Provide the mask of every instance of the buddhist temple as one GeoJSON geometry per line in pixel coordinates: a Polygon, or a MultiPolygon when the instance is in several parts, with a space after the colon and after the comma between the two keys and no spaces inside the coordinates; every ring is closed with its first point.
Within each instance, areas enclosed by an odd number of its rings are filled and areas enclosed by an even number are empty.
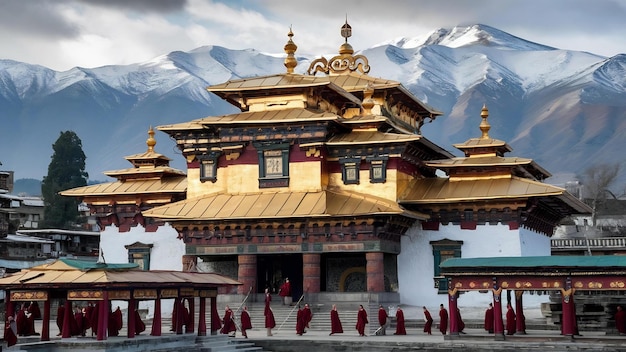
{"type": "MultiPolygon", "coordinates": [[[[445,258],[462,257],[549,255],[552,230],[564,216],[590,210],[563,189],[542,183],[550,174],[531,160],[503,156],[512,149],[504,142],[490,138],[487,107],[481,112],[480,137],[455,146],[466,155],[458,158],[422,135],[424,122],[434,122],[443,113],[419,100],[399,82],[371,76],[368,58],[356,53],[348,41],[353,29],[346,21],[340,32],[343,39],[337,56],[313,60],[307,70],[297,74],[296,46],[291,29],[285,47],[285,72],[233,80],[206,89],[238,108],[240,112],[156,127],[174,139],[187,163],[186,176],[156,164],[154,155],[129,158],[135,168],[107,174],[118,178],[118,182],[64,191],[63,195],[82,197],[103,220],[103,235],[113,227],[117,237],[133,243],[132,228],[156,224],[168,229],[166,241],[177,240],[183,252],[178,258],[181,269],[216,272],[243,283],[239,286],[221,287],[220,297],[238,301],[248,292],[276,291],[287,277],[291,283],[294,302],[304,295],[309,302],[343,301],[438,306],[448,295],[439,265],[445,258]],[[135,165],[141,160],[151,165],[135,165]]],[[[148,253],[161,244],[153,238],[148,253]]],[[[133,247],[115,250],[129,256],[133,247]]]]}

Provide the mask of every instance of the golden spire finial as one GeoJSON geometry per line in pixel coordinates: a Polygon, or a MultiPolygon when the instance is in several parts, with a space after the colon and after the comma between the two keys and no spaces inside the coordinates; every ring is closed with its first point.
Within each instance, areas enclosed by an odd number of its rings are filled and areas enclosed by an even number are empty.
{"type": "Polygon", "coordinates": [[[297,45],[292,41],[293,34],[294,36],[290,25],[290,29],[288,35],[289,39],[287,43],[284,47],[284,51],[288,54],[284,61],[284,64],[287,69],[287,73],[293,73],[294,69],[297,65],[297,61],[294,55],[297,49],[297,45]]]}
{"type": "Polygon", "coordinates": [[[490,125],[487,120],[489,113],[485,103],[481,111],[481,116],[482,120],[479,127],[482,132],[481,140],[482,139],[488,139],[490,138],[488,134],[488,133],[490,129],[490,125]]]}
{"type": "Polygon", "coordinates": [[[348,24],[347,19],[347,14],[345,23],[341,28],[341,36],[345,38],[345,42],[341,45],[339,50],[339,54],[345,56],[351,56],[354,52],[354,51],[352,47],[348,42],[348,38],[352,36],[352,30],[350,25],[348,24]]]}
{"type": "Polygon", "coordinates": [[[154,147],[156,144],[156,140],[154,139],[154,135],[155,133],[151,125],[148,132],[149,137],[146,141],[146,143],[148,147],[148,152],[154,152],[154,147]]]}

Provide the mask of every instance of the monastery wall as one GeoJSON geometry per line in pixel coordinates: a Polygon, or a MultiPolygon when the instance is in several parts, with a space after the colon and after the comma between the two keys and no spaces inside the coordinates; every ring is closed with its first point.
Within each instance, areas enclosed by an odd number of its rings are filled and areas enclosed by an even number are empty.
{"type": "MultiPolygon", "coordinates": [[[[150,255],[150,270],[175,270],[182,271],[183,267],[182,263],[182,259],[185,249],[184,242],[177,238],[178,234],[176,230],[168,224],[159,227],[155,232],[146,232],[142,226],[131,227],[128,232],[120,232],[116,226],[108,226],[100,233],[100,247],[105,259],[107,263],[129,263],[128,251],[124,246],[139,242],[146,244],[152,244],[150,255]]],[[[163,318],[170,317],[173,309],[173,299],[162,300],[161,307],[163,318]]],[[[148,317],[152,318],[154,310],[154,301],[139,301],[139,309],[147,309],[148,317]]],[[[123,301],[113,301],[112,304],[113,309],[118,306],[123,310],[127,309],[127,302],[123,301]]],[[[168,322],[164,320],[164,328],[168,322]]]]}
{"type": "MultiPolygon", "coordinates": [[[[460,254],[464,258],[494,257],[543,256],[550,255],[550,239],[543,235],[522,228],[514,230],[510,230],[508,225],[494,225],[480,226],[475,230],[463,230],[457,225],[449,224],[440,226],[438,231],[422,230],[419,224],[408,230],[407,236],[402,236],[402,251],[398,257],[398,275],[400,299],[402,304],[417,306],[427,306],[431,311],[443,303],[447,308],[448,302],[447,295],[438,293],[434,285],[434,262],[433,249],[430,242],[446,239],[456,241],[463,241],[460,254]]],[[[486,307],[492,300],[492,295],[475,292],[469,292],[461,295],[458,303],[460,307],[486,307]]],[[[548,296],[524,295],[524,306],[539,307],[540,303],[549,301],[548,296]]]]}

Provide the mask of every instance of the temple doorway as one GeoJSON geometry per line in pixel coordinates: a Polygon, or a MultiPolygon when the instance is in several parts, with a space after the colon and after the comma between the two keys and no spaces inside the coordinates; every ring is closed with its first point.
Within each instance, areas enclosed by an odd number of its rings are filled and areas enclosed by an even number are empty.
{"type": "Polygon", "coordinates": [[[302,271],[303,265],[301,254],[274,254],[272,255],[258,255],[257,272],[258,276],[257,280],[259,289],[258,293],[264,292],[265,288],[269,288],[272,294],[278,294],[281,285],[287,277],[291,283],[293,301],[295,302],[299,299],[303,292],[303,275],[302,271]]]}

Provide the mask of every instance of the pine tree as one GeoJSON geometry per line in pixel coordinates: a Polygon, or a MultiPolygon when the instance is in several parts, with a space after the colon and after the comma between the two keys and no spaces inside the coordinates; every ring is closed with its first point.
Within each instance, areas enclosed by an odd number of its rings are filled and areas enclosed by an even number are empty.
{"type": "Polygon", "coordinates": [[[59,192],[65,190],[86,185],[88,175],[85,171],[85,161],[86,157],[82,149],[82,142],[78,136],[72,131],[61,132],[60,136],[52,146],[54,153],[49,164],[47,176],[44,177],[41,188],[44,201],[44,213],[43,226],[51,228],[55,228],[68,229],[75,224],[78,218],[78,208],[79,200],[73,197],[62,197],[59,192]]]}

